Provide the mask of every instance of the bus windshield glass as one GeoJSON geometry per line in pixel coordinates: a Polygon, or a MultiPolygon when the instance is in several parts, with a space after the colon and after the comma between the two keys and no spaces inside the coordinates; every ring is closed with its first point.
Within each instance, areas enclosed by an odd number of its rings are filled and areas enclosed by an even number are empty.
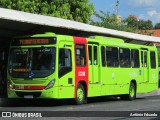
{"type": "Polygon", "coordinates": [[[46,77],[50,75],[54,72],[55,68],[55,61],[56,51],[55,47],[42,47],[44,46],[37,48],[12,48],[10,52],[9,65],[9,73],[12,77],[21,78],[39,78],[46,77]]]}

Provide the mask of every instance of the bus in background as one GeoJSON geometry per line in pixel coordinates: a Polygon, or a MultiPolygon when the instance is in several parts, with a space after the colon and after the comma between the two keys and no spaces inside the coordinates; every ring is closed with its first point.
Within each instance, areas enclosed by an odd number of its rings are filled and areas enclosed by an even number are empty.
{"type": "Polygon", "coordinates": [[[110,95],[114,95],[119,96],[124,99],[132,100],[136,98],[136,93],[145,93],[153,91],[158,89],[158,67],[157,48],[154,46],[147,46],[124,43],[124,41],[120,39],[116,38],[106,38],[97,36],[93,38],[86,38],[71,36],[61,35],[57,35],[48,31],[47,33],[15,38],[11,41],[7,72],[7,81],[8,79],[7,88],[8,98],[24,98],[28,99],[39,98],[48,98],[59,99],[74,98],[77,104],[82,104],[86,102],[88,97],[105,96],[110,95]]]}

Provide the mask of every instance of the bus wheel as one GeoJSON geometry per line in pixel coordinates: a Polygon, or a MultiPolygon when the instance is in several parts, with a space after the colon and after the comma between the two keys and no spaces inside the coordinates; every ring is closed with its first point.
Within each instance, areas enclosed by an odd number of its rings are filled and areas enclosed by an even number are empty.
{"type": "Polygon", "coordinates": [[[77,105],[80,105],[84,103],[85,101],[85,92],[84,88],[82,84],[78,84],[78,87],[76,91],[76,96],[75,101],[77,105]]]}
{"type": "Polygon", "coordinates": [[[134,100],[136,97],[136,88],[133,82],[131,82],[129,90],[129,93],[127,98],[129,99],[127,100],[134,100]]]}
{"type": "Polygon", "coordinates": [[[130,83],[129,94],[122,95],[120,96],[122,100],[134,100],[136,97],[136,88],[133,82],[130,83]]]}

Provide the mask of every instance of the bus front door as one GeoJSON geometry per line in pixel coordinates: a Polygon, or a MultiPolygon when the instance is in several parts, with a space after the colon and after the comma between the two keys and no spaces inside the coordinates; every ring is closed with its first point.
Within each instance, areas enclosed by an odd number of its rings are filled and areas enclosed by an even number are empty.
{"type": "Polygon", "coordinates": [[[147,83],[149,79],[148,78],[148,66],[149,68],[148,63],[148,58],[147,60],[148,56],[148,51],[146,50],[141,50],[141,59],[142,73],[141,71],[142,77],[142,82],[143,84],[147,83]]]}
{"type": "Polygon", "coordinates": [[[75,81],[75,77],[73,76],[75,72],[73,68],[73,63],[74,57],[72,53],[72,51],[74,51],[73,43],[61,41],[60,43],[59,41],[58,58],[57,64],[58,66],[58,76],[59,96],[57,97],[62,98],[74,98],[74,92],[73,92],[75,88],[74,87],[75,81]],[[67,95],[66,93],[67,91],[67,95]]]}

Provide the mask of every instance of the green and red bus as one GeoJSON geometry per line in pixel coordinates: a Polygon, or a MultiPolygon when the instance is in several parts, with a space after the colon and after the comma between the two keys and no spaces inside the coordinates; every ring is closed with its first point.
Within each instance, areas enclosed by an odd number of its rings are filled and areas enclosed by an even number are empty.
{"type": "Polygon", "coordinates": [[[125,43],[122,39],[105,37],[98,36],[90,38],[79,37],[63,35],[59,35],[49,32],[42,34],[37,34],[29,36],[19,37],[14,38],[11,43],[8,63],[7,80],[8,80],[7,87],[8,98],[48,98],[59,99],[74,98],[77,104],[82,104],[87,101],[88,97],[104,96],[113,95],[119,96],[126,99],[132,100],[136,98],[136,93],[144,93],[153,91],[158,89],[158,65],[157,50],[155,46],[148,46],[125,43]]]}

